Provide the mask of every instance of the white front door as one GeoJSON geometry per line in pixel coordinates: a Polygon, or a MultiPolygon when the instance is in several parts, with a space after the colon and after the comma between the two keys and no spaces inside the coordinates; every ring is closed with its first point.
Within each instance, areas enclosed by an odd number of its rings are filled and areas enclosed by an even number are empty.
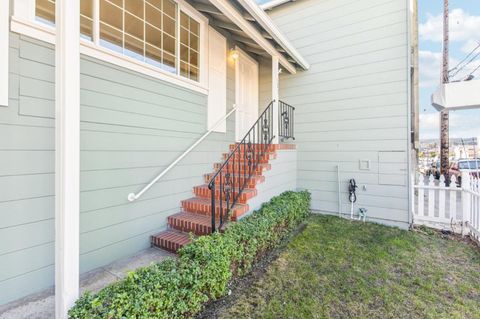
{"type": "Polygon", "coordinates": [[[236,115],[236,140],[238,141],[242,140],[245,135],[258,118],[258,102],[259,98],[258,75],[258,63],[246,53],[240,49],[236,48],[239,54],[238,58],[236,61],[236,104],[237,108],[236,115]]]}

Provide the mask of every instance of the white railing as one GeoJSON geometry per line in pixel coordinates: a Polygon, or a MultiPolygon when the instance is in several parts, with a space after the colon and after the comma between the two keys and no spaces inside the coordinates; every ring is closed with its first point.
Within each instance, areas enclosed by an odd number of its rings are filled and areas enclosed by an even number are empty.
{"type": "Polygon", "coordinates": [[[237,110],[237,107],[234,105],[233,109],[213,125],[211,129],[210,129],[203,135],[191,146],[173,162],[164,170],[158,175],[147,185],[141,190],[137,193],[130,193],[127,198],[131,203],[139,198],[148,190],[160,179],[166,174],[178,163],[186,156],[197,146],[210,134],[222,123],[232,114],[237,110]]]}
{"type": "Polygon", "coordinates": [[[468,234],[475,240],[480,241],[480,179],[467,173],[463,173],[461,177],[461,187],[454,176],[451,177],[450,185],[447,185],[445,177],[441,176],[439,180],[435,180],[433,175],[428,176],[418,175],[418,183],[415,187],[413,223],[417,225],[423,225],[439,229],[448,229],[464,235],[468,234]]]}
{"type": "Polygon", "coordinates": [[[467,216],[468,220],[467,220],[470,237],[474,240],[480,243],[480,179],[476,176],[472,177],[468,180],[468,186],[465,190],[466,196],[467,213],[470,212],[467,216]]]}

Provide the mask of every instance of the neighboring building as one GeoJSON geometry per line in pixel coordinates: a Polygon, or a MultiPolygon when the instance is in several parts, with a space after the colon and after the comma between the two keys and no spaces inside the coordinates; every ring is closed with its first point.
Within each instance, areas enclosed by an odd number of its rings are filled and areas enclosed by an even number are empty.
{"type": "MultiPolygon", "coordinates": [[[[57,259],[57,282],[65,273],[76,274],[67,264],[79,256],[80,274],[92,270],[149,247],[154,234],[153,243],[175,251],[185,237],[162,237],[168,225],[189,230],[185,225],[196,224],[194,232],[209,233],[210,193],[206,185],[196,187],[193,200],[192,187],[206,183],[204,174],[212,172],[213,163],[221,163],[228,155],[229,145],[241,140],[268,105],[268,137],[272,138],[271,155],[260,164],[262,176],[249,183],[233,212],[240,218],[283,190],[308,189],[312,194],[312,209],[317,212],[349,215],[347,183],[353,177],[359,186],[356,207],[368,208],[368,220],[407,229],[411,221],[410,176],[413,149],[411,113],[417,114],[412,99],[412,57],[409,0],[371,0],[352,1],[334,0],[273,1],[267,14],[251,0],[80,0],[80,95],[79,136],[80,168],[79,227],[72,216],[59,209],[55,215],[55,170],[66,166],[66,176],[57,186],[57,205],[75,213],[75,194],[68,200],[78,182],[68,171],[68,147],[75,151],[75,127],[55,127],[55,123],[69,123],[69,117],[54,119],[56,102],[58,114],[69,114],[76,106],[75,75],[64,70],[75,70],[76,55],[64,45],[75,36],[74,31],[60,42],[58,52],[64,59],[55,60],[55,0],[10,0],[0,3],[0,65],[0,91],[0,305],[51,287],[55,280],[55,255],[57,259]],[[140,197],[138,192],[210,130],[210,134],[140,197]],[[206,216],[200,221],[189,220],[190,215],[201,212],[206,216]],[[61,146],[55,166],[55,136],[61,146]],[[65,82],[55,83],[55,70],[65,82]],[[79,238],[79,251],[69,250],[79,238]],[[66,99],[55,101],[55,91],[66,99]],[[237,111],[222,122],[235,106],[237,111]],[[182,210],[189,214],[175,214],[182,210]]],[[[65,15],[56,20],[62,27],[74,25],[65,15]]],[[[263,137],[265,126],[259,126],[255,134],[263,137]]],[[[242,156],[251,156],[245,143],[242,156]]]]}
{"type": "MultiPolygon", "coordinates": [[[[461,159],[471,159],[479,157],[479,151],[478,138],[474,137],[468,138],[451,138],[449,143],[450,147],[450,153],[451,161],[455,161],[461,159]]],[[[421,158],[426,161],[428,165],[438,160],[439,150],[439,139],[424,139],[420,141],[420,148],[421,158]]]]}

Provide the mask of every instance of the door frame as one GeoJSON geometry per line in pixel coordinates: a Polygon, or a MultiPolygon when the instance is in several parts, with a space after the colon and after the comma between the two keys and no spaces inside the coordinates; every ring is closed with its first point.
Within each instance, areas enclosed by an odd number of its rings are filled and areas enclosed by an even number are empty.
{"type": "MultiPolygon", "coordinates": [[[[259,106],[259,62],[253,58],[247,53],[239,47],[235,45],[235,49],[238,53],[238,57],[235,61],[235,103],[238,108],[239,102],[238,104],[240,93],[240,80],[239,63],[240,59],[244,59],[249,62],[253,64],[256,68],[256,77],[255,81],[256,85],[256,104],[255,108],[254,113],[256,113],[256,118],[258,118],[259,106]]],[[[240,141],[244,136],[239,136],[239,121],[238,110],[237,110],[235,122],[235,137],[236,141],[240,141]]]]}

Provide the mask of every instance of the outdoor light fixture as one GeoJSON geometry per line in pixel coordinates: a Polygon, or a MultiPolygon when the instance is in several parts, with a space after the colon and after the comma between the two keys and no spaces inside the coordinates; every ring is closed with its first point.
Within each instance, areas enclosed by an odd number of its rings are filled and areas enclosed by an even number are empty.
{"type": "Polygon", "coordinates": [[[232,48],[231,50],[230,48],[230,56],[233,60],[237,60],[239,57],[239,53],[236,49],[232,48]]]}

